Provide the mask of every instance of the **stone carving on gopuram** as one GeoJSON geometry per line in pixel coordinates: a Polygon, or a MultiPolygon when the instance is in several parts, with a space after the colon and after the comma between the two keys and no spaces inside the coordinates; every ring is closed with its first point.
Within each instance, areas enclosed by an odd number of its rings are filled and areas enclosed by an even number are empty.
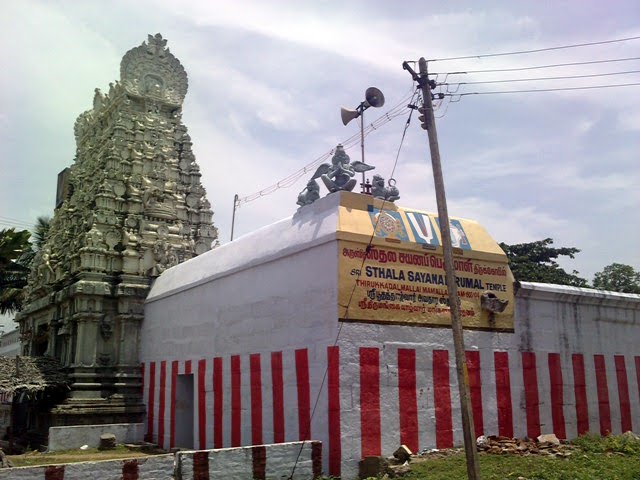
{"type": "Polygon", "coordinates": [[[201,175],[192,150],[192,142],[181,120],[182,105],[188,85],[186,72],[159,33],[126,53],[122,60],[120,81],[110,84],[107,94],[95,89],[93,108],[79,115],[74,128],[77,147],[75,163],[59,175],[57,206],[44,247],[39,252],[29,279],[27,306],[18,316],[24,355],[48,355],[58,358],[70,375],[72,387],[68,398],[52,410],[52,425],[62,425],[142,421],[144,410],[141,395],[141,375],[138,355],[139,331],[144,312],[143,305],[152,280],[168,268],[205,252],[217,244],[217,230],[212,223],[212,211],[200,179],[201,175]]]}

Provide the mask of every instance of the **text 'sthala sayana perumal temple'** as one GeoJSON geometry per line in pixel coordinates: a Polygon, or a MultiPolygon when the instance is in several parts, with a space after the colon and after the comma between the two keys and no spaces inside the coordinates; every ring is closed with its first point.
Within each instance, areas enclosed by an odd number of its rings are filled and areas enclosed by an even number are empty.
{"type": "MultiPolygon", "coordinates": [[[[415,452],[427,447],[447,448],[462,443],[460,411],[438,217],[419,208],[405,208],[369,195],[338,190],[297,209],[292,216],[211,250],[217,235],[185,126],[179,119],[188,81],[183,68],[158,34],[124,56],[119,80],[106,95],[96,91],[93,109],[82,114],[76,123],[77,153],[74,165],[60,176],[58,204],[48,239],[30,279],[28,308],[19,315],[25,355],[54,355],[72,378],[69,397],[54,406],[49,417],[53,424],[144,422],[147,438],[163,447],[217,448],[308,439],[323,441],[324,473],[352,478],[362,456],[389,455],[402,443],[415,452]]],[[[503,251],[477,222],[452,218],[455,264],[465,337],[475,434],[535,437],[546,432],[568,439],[586,432],[617,433],[640,428],[640,349],[638,345],[640,296],[553,285],[514,282],[503,251]]]]}

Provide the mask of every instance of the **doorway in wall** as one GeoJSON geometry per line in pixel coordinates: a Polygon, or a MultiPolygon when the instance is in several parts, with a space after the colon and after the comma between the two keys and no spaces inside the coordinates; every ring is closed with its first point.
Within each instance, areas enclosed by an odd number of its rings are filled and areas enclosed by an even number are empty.
{"type": "Polygon", "coordinates": [[[194,448],[194,374],[184,374],[176,376],[176,392],[175,415],[175,446],[178,447],[192,449],[194,448]]]}

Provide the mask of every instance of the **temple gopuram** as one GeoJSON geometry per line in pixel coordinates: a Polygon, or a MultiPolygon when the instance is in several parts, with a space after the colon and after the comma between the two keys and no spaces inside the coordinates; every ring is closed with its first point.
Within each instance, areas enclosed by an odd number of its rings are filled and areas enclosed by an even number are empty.
{"type": "Polygon", "coordinates": [[[182,105],[189,86],[185,69],[166,46],[167,41],[158,33],[126,53],[121,62],[120,80],[110,84],[107,92],[95,91],[92,108],[78,116],[74,129],[77,148],[74,163],[59,174],[55,211],[44,247],[39,251],[30,275],[26,308],[15,318],[20,324],[22,355],[54,357],[70,377],[70,390],[66,399],[52,408],[47,424],[67,425],[142,422],[145,412],[141,391],[141,375],[139,359],[140,327],[144,314],[144,302],[153,280],[165,270],[217,246],[217,230],[212,223],[212,209],[200,180],[201,175],[192,150],[192,142],[181,119],[182,105]]]}

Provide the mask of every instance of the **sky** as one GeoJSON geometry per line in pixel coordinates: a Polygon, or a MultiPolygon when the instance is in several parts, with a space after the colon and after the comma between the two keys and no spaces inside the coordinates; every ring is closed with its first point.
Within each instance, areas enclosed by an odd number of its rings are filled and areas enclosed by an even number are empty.
{"type": "MultiPolygon", "coordinates": [[[[414,115],[401,145],[413,83],[401,62],[475,55],[473,59],[429,61],[429,72],[437,73],[438,91],[464,93],[640,83],[640,73],[530,82],[486,83],[490,81],[639,71],[640,60],[519,71],[446,75],[452,72],[523,67],[640,57],[640,40],[620,42],[526,54],[482,57],[477,56],[640,36],[640,3],[633,1],[483,2],[293,1],[43,1],[2,2],[0,34],[0,228],[31,226],[38,215],[52,215],[58,172],[73,163],[75,152],[73,128],[77,116],[91,107],[95,87],[108,91],[109,83],[119,79],[120,60],[128,50],[141,44],[149,34],[161,33],[189,75],[189,88],[183,108],[183,120],[188,129],[222,243],[229,242],[234,194],[244,199],[292,175],[360,131],[358,120],[342,126],[339,107],[356,108],[371,85],[384,91],[386,105],[365,111],[365,126],[393,110],[401,114],[372,131],[365,139],[365,162],[377,166],[374,172],[390,179],[397,156],[394,178],[401,195],[398,205],[437,212],[427,138],[414,115]]],[[[562,261],[562,267],[592,281],[594,274],[615,261],[640,268],[640,160],[640,86],[535,93],[451,96],[436,104],[437,129],[450,217],[470,218],[482,224],[496,241],[512,244],[552,238],[557,246],[573,246],[581,250],[574,260],[562,261]]],[[[296,213],[296,198],[312,173],[307,173],[287,187],[240,205],[235,221],[235,237],[296,213]]],[[[359,142],[347,150],[352,161],[361,160],[359,142]]]]}

